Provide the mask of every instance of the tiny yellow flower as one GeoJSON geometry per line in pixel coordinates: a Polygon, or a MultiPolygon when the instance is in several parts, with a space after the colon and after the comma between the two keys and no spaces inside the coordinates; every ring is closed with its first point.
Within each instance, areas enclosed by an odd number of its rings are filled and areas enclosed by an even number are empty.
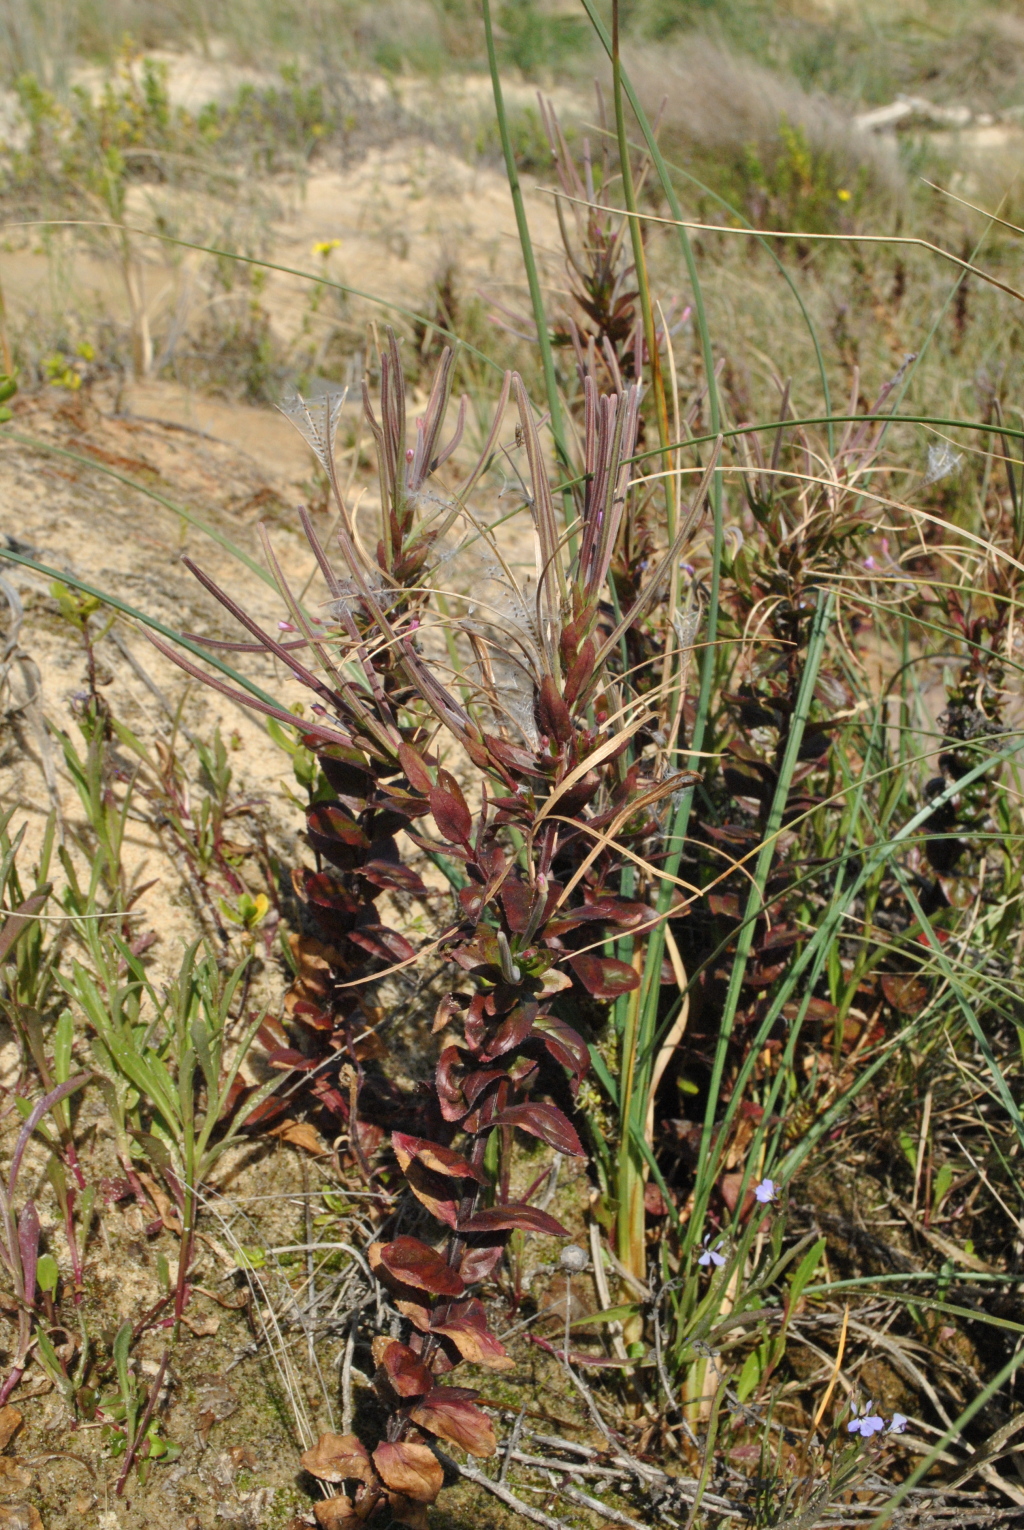
{"type": "Polygon", "coordinates": [[[338,239],[331,239],[317,242],[312,247],[311,254],[315,256],[319,256],[326,260],[334,249],[339,248],[342,242],[338,239]]]}
{"type": "Polygon", "coordinates": [[[842,202],[848,202],[851,198],[851,192],[847,189],[844,188],[837,191],[837,197],[842,202]]]}

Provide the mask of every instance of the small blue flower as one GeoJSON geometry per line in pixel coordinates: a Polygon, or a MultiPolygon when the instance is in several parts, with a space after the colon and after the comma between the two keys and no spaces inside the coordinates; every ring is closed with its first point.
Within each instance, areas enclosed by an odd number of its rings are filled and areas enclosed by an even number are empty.
{"type": "Polygon", "coordinates": [[[719,1252],[720,1240],[713,1248],[709,1246],[710,1233],[703,1239],[703,1250],[698,1259],[698,1265],[705,1267],[715,1266],[720,1267],[726,1263],[725,1256],[719,1252]]]}
{"type": "Polygon", "coordinates": [[[762,1204],[768,1204],[778,1200],[778,1186],[772,1179],[766,1178],[754,1187],[754,1194],[757,1201],[762,1204]]]}
{"type": "Polygon", "coordinates": [[[885,1429],[885,1420],[879,1415],[872,1413],[873,1401],[869,1401],[861,1414],[856,1403],[852,1405],[853,1418],[847,1425],[848,1432],[860,1434],[862,1438],[867,1439],[885,1429]]]}
{"type": "Polygon", "coordinates": [[[900,1434],[906,1431],[907,1426],[909,1422],[908,1418],[900,1413],[895,1412],[886,1432],[892,1434],[900,1434]]]}

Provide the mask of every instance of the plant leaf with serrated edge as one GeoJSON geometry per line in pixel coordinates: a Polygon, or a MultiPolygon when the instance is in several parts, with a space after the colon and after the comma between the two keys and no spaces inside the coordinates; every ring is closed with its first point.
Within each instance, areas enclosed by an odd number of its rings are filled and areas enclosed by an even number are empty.
{"type": "Polygon", "coordinates": [[[419,1503],[430,1504],[436,1499],[444,1483],[444,1474],[442,1466],[428,1446],[407,1442],[390,1443],[384,1442],[373,1451],[373,1461],[382,1480],[391,1489],[419,1503]]]}
{"type": "Polygon", "coordinates": [[[539,1138],[558,1151],[571,1156],[585,1156],[577,1133],[563,1112],[556,1106],[543,1102],[534,1102],[526,1105],[508,1107],[494,1114],[490,1124],[515,1126],[526,1132],[539,1138]]]}
{"type": "Polygon", "coordinates": [[[497,1445],[493,1428],[487,1416],[471,1402],[453,1395],[461,1389],[439,1387],[432,1390],[422,1401],[412,1408],[410,1415],[413,1422],[446,1440],[460,1446],[472,1455],[482,1458],[494,1455],[497,1445]]]}
{"type": "Polygon", "coordinates": [[[612,1000],[640,986],[640,976],[632,966],[615,958],[598,957],[590,952],[570,957],[570,964],[583,985],[591,995],[599,999],[612,1000]]]}
{"type": "Polygon", "coordinates": [[[431,1294],[457,1297],[463,1294],[466,1286],[457,1271],[447,1264],[443,1257],[420,1240],[405,1234],[387,1245],[372,1243],[367,1253],[372,1269],[383,1268],[392,1278],[403,1284],[424,1290],[431,1294]]]}
{"type": "Polygon", "coordinates": [[[551,1236],[569,1236],[568,1231],[554,1218],[544,1211],[524,1203],[508,1203],[479,1211],[457,1225],[460,1233],[486,1233],[516,1229],[551,1236]]]}
{"type": "Polygon", "coordinates": [[[373,1481],[374,1474],[369,1454],[358,1438],[352,1434],[340,1435],[328,1432],[322,1435],[315,1446],[303,1452],[300,1458],[303,1468],[320,1480],[336,1484],[348,1480],[358,1480],[368,1483],[373,1481]]]}
{"type": "Polygon", "coordinates": [[[437,783],[430,788],[429,797],[431,812],[438,830],[445,839],[452,843],[463,844],[468,840],[472,825],[472,817],[458,782],[447,770],[440,768],[438,772],[437,783]]]}
{"type": "Polygon", "coordinates": [[[489,1182],[483,1171],[473,1166],[463,1155],[432,1141],[400,1132],[392,1132],[392,1144],[402,1170],[407,1171],[410,1161],[417,1159],[436,1173],[463,1178],[472,1178],[483,1186],[489,1182]]]}

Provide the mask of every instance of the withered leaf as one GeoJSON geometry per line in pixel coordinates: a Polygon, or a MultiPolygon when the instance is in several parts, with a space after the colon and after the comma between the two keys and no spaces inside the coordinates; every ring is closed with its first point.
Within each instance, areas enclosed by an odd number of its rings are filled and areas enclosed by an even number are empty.
{"type": "Polygon", "coordinates": [[[354,1479],[369,1483],[373,1481],[373,1470],[369,1455],[359,1439],[353,1434],[340,1435],[327,1432],[322,1435],[315,1446],[303,1452],[300,1459],[303,1467],[320,1480],[333,1483],[354,1479]]]}
{"type": "Polygon", "coordinates": [[[15,1504],[6,1506],[0,1506],[0,1530],[44,1530],[43,1523],[37,1509],[32,1505],[15,1504]]]}
{"type": "Polygon", "coordinates": [[[319,1530],[353,1530],[361,1521],[348,1497],[344,1493],[314,1504],[314,1513],[319,1530]]]}
{"type": "Polygon", "coordinates": [[[6,1404],[0,1411],[0,1451],[5,1448],[22,1422],[22,1415],[19,1410],[10,1404],[6,1404]]]}
{"type": "Polygon", "coordinates": [[[884,995],[891,1007],[899,1013],[912,1014],[918,1013],[924,1006],[928,997],[927,985],[918,977],[911,975],[884,974],[881,978],[881,984],[884,995]]]}
{"type": "Polygon", "coordinates": [[[33,1480],[33,1473],[15,1457],[0,1456],[0,1496],[6,1497],[17,1492],[24,1491],[31,1487],[33,1480]]]}
{"type": "Polygon", "coordinates": [[[387,1487],[419,1503],[428,1504],[434,1502],[443,1485],[444,1477],[443,1469],[433,1452],[425,1445],[404,1442],[396,1443],[384,1442],[373,1451],[373,1461],[381,1478],[387,1487]]]}

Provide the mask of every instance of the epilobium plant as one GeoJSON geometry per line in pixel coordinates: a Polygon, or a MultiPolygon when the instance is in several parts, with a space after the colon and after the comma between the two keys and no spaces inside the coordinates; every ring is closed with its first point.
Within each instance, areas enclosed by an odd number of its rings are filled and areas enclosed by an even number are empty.
{"type": "MultiPolygon", "coordinates": [[[[493,1429],[472,1392],[441,1379],[463,1358],[500,1370],[509,1364],[475,1289],[494,1271],[513,1232],[564,1235],[560,1222],[512,1193],[516,1133],[539,1139],[562,1155],[584,1154],[571,1106],[589,1063],[587,1044],[566,1015],[634,991],[641,981],[633,964],[605,953],[608,939],[651,927],[656,916],[641,899],[620,896],[621,869],[660,835],[659,805],[693,783],[693,774],[664,772],[648,743],[657,727],[658,692],[642,694],[628,672],[631,634],[646,633],[647,620],[700,513],[706,479],[666,553],[636,578],[632,601],[620,609],[608,578],[628,500],[639,404],[637,386],[603,396],[585,374],[584,469],[570,540],[557,521],[534,415],[520,378],[507,375],[485,449],[456,493],[426,487],[463,430],[464,404],[451,442],[439,445],[452,374],[452,355],[443,356],[424,416],[409,430],[398,342],[391,336],[381,360],[380,419],[366,396],[366,413],[377,444],[381,498],[379,533],[368,549],[339,490],[332,457],[337,402],[298,406],[293,414],[328,473],[338,500],[340,565],[323,549],[307,514],[302,523],[326,585],[323,615],[314,619],[289,588],[264,531],[265,547],[297,637],[284,642],[267,632],[197,567],[192,570],[265,652],[275,654],[315,696],[303,743],[316,757],[323,780],[307,813],[307,831],[319,868],[299,873],[296,888],[335,951],[333,981],[303,1007],[305,1021],[343,1030],[361,981],[440,954],[453,970],[452,990],[438,1008],[433,1030],[446,1033],[419,1132],[393,1131],[390,1148],[409,1188],[436,1221],[433,1239],[403,1235],[373,1244],[369,1261],[408,1325],[403,1338],[378,1338],[375,1386],[390,1411],[382,1439],[370,1452],[352,1436],[326,1436],[304,1460],[313,1473],[348,1490],[317,1509],[324,1526],[382,1511],[416,1525],[443,1482],[431,1445],[439,1439],[485,1457],[495,1449],[493,1429]],[[403,860],[399,832],[445,870],[456,896],[455,916],[423,953],[381,922],[375,904],[384,888],[426,897],[424,882],[403,860]],[[519,580],[488,523],[467,501],[500,447],[523,482],[537,549],[534,576],[519,580]],[[446,538],[487,547],[489,591],[446,621],[437,595],[456,601],[446,538]],[[518,448],[501,440],[509,397],[516,403],[518,448]]],[[[165,648],[190,674],[203,672],[165,648]]]]}

